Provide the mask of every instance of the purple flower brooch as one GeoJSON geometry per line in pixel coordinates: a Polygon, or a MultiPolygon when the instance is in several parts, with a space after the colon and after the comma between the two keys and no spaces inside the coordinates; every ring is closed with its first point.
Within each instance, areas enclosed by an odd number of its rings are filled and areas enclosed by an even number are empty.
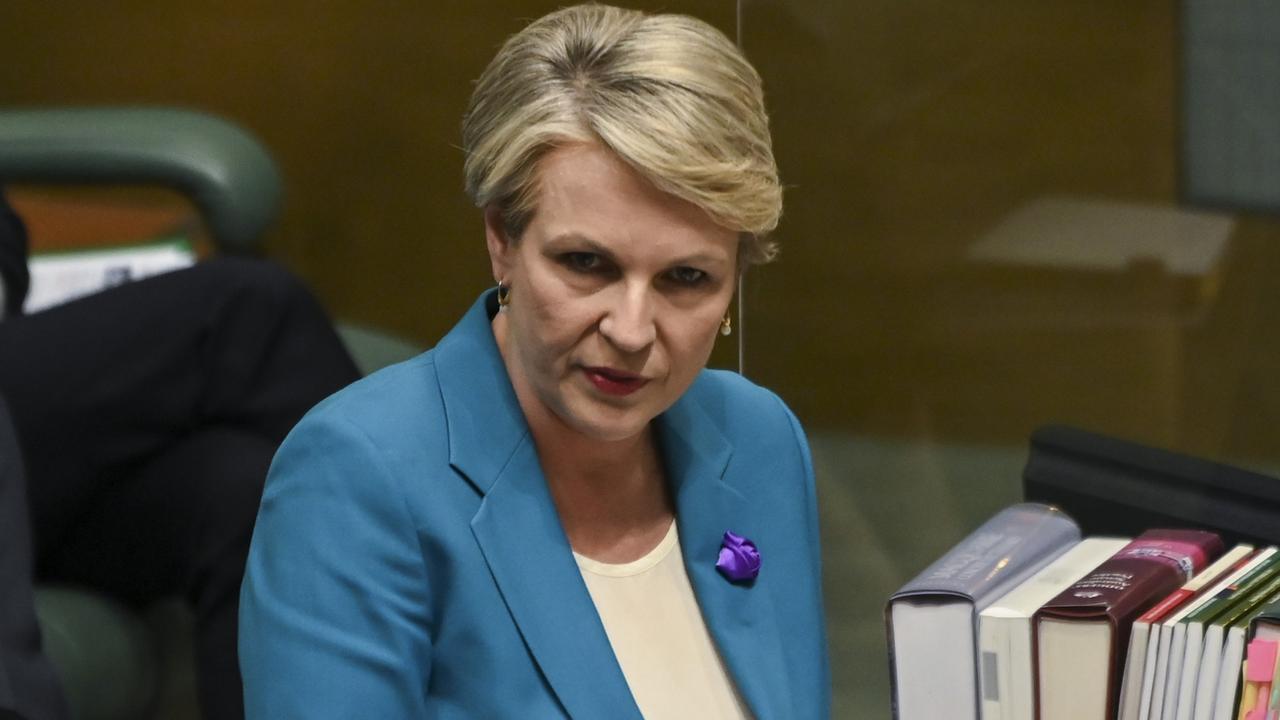
{"type": "Polygon", "coordinates": [[[758,576],[761,564],[761,556],[756,546],[751,540],[726,530],[716,564],[717,569],[729,580],[736,583],[744,583],[752,581],[758,576]]]}

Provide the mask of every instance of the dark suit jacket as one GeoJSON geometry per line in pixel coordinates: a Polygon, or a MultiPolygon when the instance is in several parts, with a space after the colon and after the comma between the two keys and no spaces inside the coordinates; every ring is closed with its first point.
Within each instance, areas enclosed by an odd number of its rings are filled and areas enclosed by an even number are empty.
{"type": "Polygon", "coordinates": [[[0,313],[0,321],[4,316],[21,314],[22,306],[28,289],[29,279],[27,264],[27,236],[25,228],[20,219],[9,205],[0,190],[0,287],[3,291],[4,298],[3,309],[0,313]]]}
{"type": "MultiPolygon", "coordinates": [[[[242,590],[240,650],[248,718],[575,718],[590,720],[640,717],[562,530],[530,436],[490,330],[493,294],[481,299],[434,350],[364,379],[320,404],[283,443],[269,475],[242,590]]],[[[704,371],[681,400],[655,421],[673,493],[684,561],[710,633],[752,714],[764,720],[805,720],[829,714],[829,677],[821,596],[817,517],[811,464],[805,439],[793,415],[776,396],[729,372],[704,371]],[[714,567],[726,529],[754,540],[763,558],[759,578],[746,584],[727,581],[714,567]]]]}

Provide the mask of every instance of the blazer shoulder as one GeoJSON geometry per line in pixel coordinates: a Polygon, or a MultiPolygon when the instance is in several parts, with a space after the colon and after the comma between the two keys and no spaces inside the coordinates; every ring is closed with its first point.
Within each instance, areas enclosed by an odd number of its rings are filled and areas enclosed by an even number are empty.
{"type": "Polygon", "coordinates": [[[765,430],[784,430],[794,422],[794,415],[777,394],[732,371],[708,369],[701,372],[689,391],[690,397],[726,431],[745,430],[755,433],[765,430]]]}
{"type": "Polygon", "coordinates": [[[810,463],[807,438],[796,416],[779,396],[770,390],[754,383],[734,371],[703,370],[688,392],[690,400],[696,403],[737,450],[748,454],[761,453],[766,457],[771,454],[800,452],[806,466],[810,463]]]}
{"type": "MultiPolygon", "coordinates": [[[[386,504],[399,505],[401,498],[415,508],[417,501],[452,485],[441,480],[455,476],[450,468],[447,426],[432,356],[429,352],[366,376],[320,402],[292,429],[279,448],[269,469],[264,498],[274,499],[322,491],[330,496],[367,509],[369,517],[391,512],[386,504]]],[[[417,522],[417,510],[409,510],[417,522]]]]}
{"type": "Polygon", "coordinates": [[[294,432],[322,425],[338,424],[360,431],[374,444],[380,446],[410,440],[421,432],[444,427],[444,412],[434,360],[434,351],[427,351],[415,357],[379,370],[351,384],[317,404],[299,423],[294,432]]]}

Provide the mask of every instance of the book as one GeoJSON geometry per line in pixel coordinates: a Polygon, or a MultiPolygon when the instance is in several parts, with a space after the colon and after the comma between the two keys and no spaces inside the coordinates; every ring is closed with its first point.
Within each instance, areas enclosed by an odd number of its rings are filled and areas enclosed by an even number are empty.
{"type": "Polygon", "coordinates": [[[1244,720],[1255,720],[1260,716],[1269,720],[1280,715],[1280,598],[1266,604],[1251,617],[1246,636],[1250,641],[1248,647],[1248,675],[1255,675],[1259,669],[1257,662],[1272,666],[1273,670],[1270,677],[1246,677],[1248,687],[1242,693],[1240,718],[1244,720]],[[1261,658],[1255,657],[1260,651],[1268,656],[1261,658]],[[1245,711],[1256,711],[1253,716],[1246,715],[1245,711]]]}
{"type": "Polygon", "coordinates": [[[1208,590],[1161,623],[1159,637],[1159,654],[1151,700],[1151,710],[1148,716],[1145,704],[1139,720],[1171,720],[1175,716],[1186,643],[1187,617],[1210,603],[1215,602],[1224,592],[1228,592],[1278,552],[1274,547],[1259,549],[1246,558],[1245,562],[1222,578],[1208,590]]]}
{"type": "Polygon", "coordinates": [[[1086,538],[1025,581],[980,612],[978,623],[979,671],[982,720],[1034,720],[1035,710],[1032,631],[1032,618],[1037,609],[1072,583],[1088,573],[1129,543],[1127,538],[1086,538]]]}
{"type": "Polygon", "coordinates": [[[1245,661],[1242,665],[1242,678],[1243,686],[1240,694],[1239,711],[1236,716],[1237,720],[1264,720],[1268,717],[1274,717],[1277,708],[1270,701],[1272,687],[1276,686],[1277,652],[1280,644],[1273,640],[1255,638],[1247,647],[1245,661]]]}
{"type": "Polygon", "coordinates": [[[1280,602],[1273,602],[1263,607],[1256,616],[1251,619],[1249,634],[1250,639],[1260,639],[1280,642],[1280,602]]]}
{"type": "Polygon", "coordinates": [[[1130,628],[1135,619],[1213,561],[1224,549],[1217,534],[1194,530],[1148,530],[1100,566],[1044,605],[1035,615],[1038,711],[1040,720],[1114,720],[1118,698],[1120,666],[1125,656],[1130,628]]]}
{"type": "Polygon", "coordinates": [[[1255,550],[1247,555],[1208,587],[1153,626],[1149,643],[1149,657],[1156,657],[1154,671],[1149,664],[1144,670],[1143,691],[1138,720],[1160,720],[1163,711],[1170,668],[1180,668],[1181,656],[1181,645],[1176,650],[1170,649],[1174,644],[1174,629],[1179,626],[1180,621],[1267,556],[1268,551],[1255,550]],[[1177,658],[1170,664],[1170,657],[1177,658]]]}
{"type": "Polygon", "coordinates": [[[1054,507],[1024,502],[1001,510],[894,594],[886,607],[893,716],[899,720],[934,720],[945,717],[957,720],[977,720],[979,714],[976,639],[977,614],[1081,540],[1076,522],[1054,507]]]}
{"type": "Polygon", "coordinates": [[[1196,691],[1193,720],[1211,720],[1215,717],[1230,715],[1236,697],[1237,683],[1243,658],[1243,634],[1252,615],[1257,612],[1280,591],[1280,574],[1272,574],[1264,583],[1256,587],[1207,625],[1196,691]],[[1234,633],[1234,640],[1229,642],[1229,633],[1234,633]]]}
{"type": "MultiPolygon", "coordinates": [[[[1221,663],[1210,720],[1232,720],[1235,716],[1235,711],[1243,699],[1241,693],[1248,670],[1245,663],[1246,638],[1252,619],[1264,610],[1266,606],[1280,598],[1280,592],[1273,592],[1262,602],[1255,605],[1249,612],[1229,626],[1225,637],[1221,663]]],[[[1272,653],[1269,659],[1257,658],[1257,664],[1262,668],[1267,661],[1271,663],[1265,673],[1266,679],[1269,684],[1274,670],[1275,653],[1272,653]]],[[[1256,682],[1262,678],[1252,678],[1256,682]]],[[[1280,586],[1274,589],[1280,590],[1280,586]]]]}
{"type": "MultiPolygon", "coordinates": [[[[1272,551],[1267,557],[1180,621],[1174,632],[1182,631],[1185,637],[1181,659],[1181,672],[1176,676],[1170,675],[1175,701],[1171,703],[1167,694],[1162,720],[1191,720],[1194,712],[1204,646],[1205,626],[1229,610],[1236,603],[1280,571],[1280,554],[1272,551]]],[[[1170,672],[1174,670],[1171,663],[1170,672]]]]}
{"type": "Polygon", "coordinates": [[[1149,700],[1154,678],[1154,671],[1158,654],[1158,644],[1151,642],[1153,624],[1157,625],[1155,637],[1158,637],[1158,623],[1215,583],[1253,551],[1252,545],[1240,544],[1223,555],[1201,573],[1197,573],[1181,587],[1162,600],[1138,618],[1132,626],[1120,693],[1118,716],[1121,720],[1139,720],[1144,694],[1149,700]]]}

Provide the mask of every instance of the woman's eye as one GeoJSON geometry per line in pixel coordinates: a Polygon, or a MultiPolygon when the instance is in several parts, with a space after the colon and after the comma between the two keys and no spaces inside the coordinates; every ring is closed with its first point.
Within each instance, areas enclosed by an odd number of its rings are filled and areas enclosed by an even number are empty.
{"type": "Polygon", "coordinates": [[[569,252],[562,255],[562,261],[570,268],[576,271],[585,273],[598,271],[602,268],[603,264],[602,258],[597,254],[589,252],[569,252]]]}
{"type": "Polygon", "coordinates": [[[670,277],[676,282],[681,285],[694,286],[704,282],[708,277],[706,272],[692,267],[678,267],[670,270],[670,277]]]}

